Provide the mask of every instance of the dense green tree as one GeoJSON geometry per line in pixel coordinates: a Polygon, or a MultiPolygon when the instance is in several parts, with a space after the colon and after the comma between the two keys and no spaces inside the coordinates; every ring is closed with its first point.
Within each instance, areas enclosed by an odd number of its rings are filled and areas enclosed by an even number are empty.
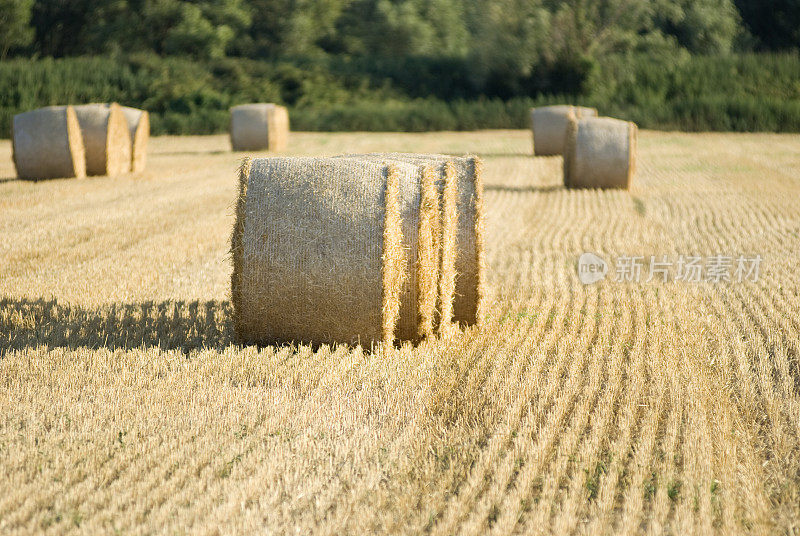
{"type": "Polygon", "coordinates": [[[32,24],[35,30],[35,44],[36,52],[46,56],[68,56],[81,54],[86,52],[86,44],[90,35],[88,31],[89,14],[93,12],[93,3],[89,0],[75,0],[68,2],[60,0],[35,0],[32,12],[32,24]]]}
{"type": "Polygon", "coordinates": [[[210,58],[218,58],[224,55],[227,44],[233,37],[233,33],[229,26],[224,25],[216,27],[205,17],[203,11],[197,4],[183,3],[179,9],[180,13],[178,22],[169,30],[163,45],[164,51],[169,54],[194,56],[210,58]]]}
{"type": "Polygon", "coordinates": [[[355,0],[347,6],[336,26],[341,37],[342,49],[349,53],[384,56],[413,56],[464,57],[469,49],[470,41],[465,22],[463,3],[456,0],[355,0]]]}
{"type": "Polygon", "coordinates": [[[0,59],[4,59],[11,48],[27,46],[32,41],[34,33],[30,25],[31,13],[33,5],[33,0],[0,0],[0,59]]]}
{"type": "Polygon", "coordinates": [[[65,56],[108,52],[109,50],[134,51],[153,51],[160,54],[179,54],[200,57],[218,57],[224,54],[237,35],[243,35],[250,26],[250,7],[241,0],[113,0],[99,4],[90,0],[36,0],[33,9],[33,24],[36,30],[36,48],[39,53],[50,56],[65,56]]]}
{"type": "Polygon", "coordinates": [[[224,56],[230,44],[238,35],[242,35],[249,26],[251,21],[250,10],[239,0],[218,0],[191,2],[176,2],[172,0],[178,15],[176,23],[168,29],[162,43],[163,51],[169,54],[184,55],[208,58],[216,58],[224,56]]]}
{"type": "Polygon", "coordinates": [[[555,1],[550,0],[549,5],[552,12],[552,22],[549,29],[550,45],[546,54],[547,60],[571,59],[581,57],[596,58],[607,54],[626,51],[635,49],[646,35],[654,30],[653,13],[655,8],[653,3],[636,0],[577,0],[555,1]]]}
{"type": "Polygon", "coordinates": [[[738,12],[731,0],[662,0],[654,10],[654,18],[657,28],[666,34],[674,37],[680,45],[692,53],[711,54],[729,52],[737,35],[741,30],[741,20],[738,12]]]}
{"type": "Polygon", "coordinates": [[[800,48],[800,0],[736,0],[736,4],[741,14],[745,27],[755,38],[762,48],[770,50],[795,50],[800,48]]]}
{"type": "Polygon", "coordinates": [[[502,95],[509,94],[518,94],[523,91],[519,86],[521,80],[529,77],[546,48],[548,39],[547,30],[551,17],[540,1],[522,0],[482,0],[475,3],[468,12],[468,20],[474,43],[471,54],[476,74],[480,85],[490,87],[489,92],[502,95]]]}
{"type": "Polygon", "coordinates": [[[352,0],[249,0],[249,4],[252,12],[252,22],[247,37],[251,44],[252,54],[264,57],[289,56],[318,56],[328,51],[341,53],[341,46],[336,25],[344,9],[352,0]]]}
{"type": "MultiPolygon", "coordinates": [[[[65,56],[114,50],[149,50],[162,54],[216,57],[227,54],[267,57],[319,56],[324,54],[405,57],[474,58],[480,72],[486,73],[489,62],[497,73],[531,73],[536,64],[576,64],[619,52],[677,45],[695,53],[710,54],[729,51],[742,26],[733,0],[473,0],[466,2],[459,0],[109,0],[99,3],[88,0],[1,0],[11,6],[1,11],[18,31],[5,31],[6,41],[25,39],[26,11],[33,1],[32,24],[35,29],[35,51],[44,55],[65,56]]],[[[775,9],[768,9],[754,0],[736,0],[751,31],[768,47],[796,47],[800,23],[800,0],[769,0],[775,9]]]]}

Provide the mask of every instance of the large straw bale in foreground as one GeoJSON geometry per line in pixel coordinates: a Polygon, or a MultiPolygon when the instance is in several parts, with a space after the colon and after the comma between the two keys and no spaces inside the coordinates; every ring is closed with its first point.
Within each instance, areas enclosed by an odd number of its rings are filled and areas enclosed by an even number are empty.
{"type": "Polygon", "coordinates": [[[242,341],[253,343],[296,342],[370,344],[378,342],[390,343],[395,339],[406,269],[406,253],[403,247],[403,214],[419,197],[419,177],[415,166],[331,158],[264,158],[245,162],[240,173],[240,192],[232,241],[233,260],[232,295],[235,330],[242,341]]]}
{"type": "Polygon", "coordinates": [[[85,151],[78,120],[73,106],[51,106],[16,115],[13,119],[12,138],[13,158],[19,179],[39,179],[75,177],[84,177],[86,173],[85,151]]]}
{"type": "Polygon", "coordinates": [[[277,151],[285,150],[288,146],[289,124],[288,110],[282,106],[266,103],[236,105],[231,110],[231,119],[230,134],[233,151],[258,151],[262,150],[277,151]]]}
{"type": "Polygon", "coordinates": [[[150,134],[149,113],[146,111],[129,107],[121,107],[123,113],[127,122],[131,144],[131,164],[130,171],[137,172],[143,171],[146,165],[147,150],[150,134]]]}
{"type": "MultiPolygon", "coordinates": [[[[448,285],[450,271],[447,259],[454,255],[455,273],[455,283],[452,314],[452,320],[464,325],[480,324],[483,318],[485,301],[485,262],[482,165],[481,159],[472,156],[462,157],[406,153],[371,154],[371,158],[384,159],[390,158],[402,162],[435,165],[440,172],[439,188],[443,210],[442,229],[452,226],[456,228],[454,248],[449,246],[447,232],[443,233],[440,271],[440,284],[448,285]],[[453,213],[444,208],[448,203],[446,184],[454,185],[456,211],[454,216],[448,216],[453,213]],[[441,178],[446,169],[453,176],[446,182],[441,178]]],[[[441,319],[446,323],[449,317],[447,305],[448,292],[446,288],[439,296],[445,301],[440,306],[441,319]]]]}
{"type": "Polygon", "coordinates": [[[531,109],[531,121],[534,144],[534,154],[538,156],[549,156],[562,155],[564,151],[564,141],[570,119],[575,118],[593,117],[597,116],[597,110],[593,108],[582,107],[569,105],[558,105],[531,109]]]}
{"type": "Polygon", "coordinates": [[[571,121],[566,139],[566,146],[564,160],[564,185],[569,188],[610,188],[629,189],[635,169],[638,129],[634,123],[610,118],[587,118],[571,121]]]}
{"type": "Polygon", "coordinates": [[[130,171],[131,163],[131,141],[127,121],[121,107],[115,103],[109,104],[91,104],[76,106],[75,110],[80,126],[86,152],[86,169],[88,175],[120,175],[130,171]]]}

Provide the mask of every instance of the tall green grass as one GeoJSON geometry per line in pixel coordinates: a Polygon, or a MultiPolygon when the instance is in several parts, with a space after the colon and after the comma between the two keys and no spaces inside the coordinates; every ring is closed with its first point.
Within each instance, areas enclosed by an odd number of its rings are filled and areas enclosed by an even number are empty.
{"type": "Polygon", "coordinates": [[[463,130],[487,128],[526,128],[529,107],[559,102],[573,102],[595,106],[604,114],[633,120],[645,128],[697,131],[759,131],[800,132],[800,58],[796,55],[735,55],[720,57],[692,57],[686,54],[675,57],[630,56],[609,58],[599,65],[573,95],[520,95],[506,100],[483,98],[470,86],[462,66],[455,63],[420,63],[418,87],[412,87],[415,64],[389,62],[382,65],[335,61],[258,61],[230,58],[207,62],[144,55],[31,60],[17,59],[0,63],[0,136],[8,137],[12,115],[35,108],[55,104],[115,101],[150,110],[153,134],[194,134],[224,132],[228,126],[228,108],[235,104],[258,101],[279,102],[290,106],[293,129],[331,131],[343,130],[388,131],[463,130]]]}

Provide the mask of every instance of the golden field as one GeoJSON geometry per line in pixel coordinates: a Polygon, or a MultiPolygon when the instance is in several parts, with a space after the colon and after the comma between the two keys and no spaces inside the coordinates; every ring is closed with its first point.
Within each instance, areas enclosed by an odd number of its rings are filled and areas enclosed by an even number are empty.
{"type": "Polygon", "coordinates": [[[229,240],[237,191],[236,169],[243,154],[230,153],[227,136],[153,138],[147,171],[129,177],[31,182],[15,181],[9,141],[0,147],[0,533],[190,533],[625,534],[799,534],[800,523],[800,137],[781,135],[700,135],[642,132],[635,187],[627,191],[568,191],[561,187],[561,158],[532,158],[529,131],[489,131],[464,133],[390,134],[292,134],[291,154],[315,155],[380,151],[475,153],[485,158],[489,316],[485,326],[419,345],[372,352],[350,347],[239,347],[231,332],[229,240]],[[758,282],[646,281],[650,256],[762,256],[758,282]],[[585,287],[576,276],[577,258],[592,251],[613,264],[607,280],[585,287]],[[613,260],[634,255],[645,257],[641,282],[617,282],[613,260]]]}

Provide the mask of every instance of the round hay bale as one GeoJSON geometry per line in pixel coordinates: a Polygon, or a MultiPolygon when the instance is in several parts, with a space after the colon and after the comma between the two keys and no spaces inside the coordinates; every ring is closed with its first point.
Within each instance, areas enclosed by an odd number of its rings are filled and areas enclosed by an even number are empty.
{"type": "Polygon", "coordinates": [[[277,151],[285,150],[288,144],[289,119],[287,108],[269,103],[256,103],[235,106],[231,108],[231,117],[230,134],[233,151],[258,151],[262,150],[277,151]]]}
{"type": "Polygon", "coordinates": [[[86,177],[86,165],[84,145],[78,120],[73,106],[51,106],[15,115],[13,119],[12,134],[13,158],[19,179],[41,179],[75,177],[86,177]]]}
{"type": "Polygon", "coordinates": [[[86,151],[86,166],[88,175],[107,175],[111,176],[123,174],[129,172],[131,167],[131,141],[127,121],[121,107],[115,103],[109,104],[91,104],[76,106],[75,110],[80,126],[86,151]]]}
{"type": "Polygon", "coordinates": [[[452,319],[463,325],[481,324],[485,311],[485,267],[482,162],[476,157],[457,157],[433,154],[389,153],[368,155],[373,158],[418,164],[429,163],[438,165],[441,179],[438,183],[441,198],[442,214],[442,232],[440,274],[440,326],[446,330],[448,324],[448,296],[453,295],[452,319]],[[455,211],[445,208],[455,198],[455,211]],[[456,228],[455,234],[448,233],[447,228],[456,228]],[[447,289],[454,285],[454,294],[447,289]],[[454,271],[449,268],[451,262],[454,266],[454,271]],[[448,195],[447,184],[452,189],[448,195]],[[455,241],[447,241],[451,235],[455,241]]]}
{"type": "Polygon", "coordinates": [[[571,118],[593,117],[597,116],[597,110],[593,108],[582,107],[569,105],[557,105],[531,109],[531,121],[534,144],[534,154],[538,156],[554,156],[563,154],[565,136],[569,122],[571,118]]]}
{"type": "Polygon", "coordinates": [[[233,319],[238,338],[247,343],[270,343],[295,342],[369,344],[378,342],[391,343],[396,336],[407,263],[403,235],[403,213],[419,201],[419,172],[414,166],[332,158],[256,158],[244,164],[240,174],[240,192],[232,241],[234,268],[232,279],[233,319]]]}
{"type": "Polygon", "coordinates": [[[131,165],[130,170],[133,172],[139,172],[144,170],[146,165],[147,150],[150,134],[149,113],[146,111],[129,107],[120,107],[123,113],[127,122],[131,144],[131,165]]]}
{"type": "Polygon", "coordinates": [[[629,189],[635,169],[638,129],[634,123],[610,118],[596,118],[573,119],[568,129],[564,166],[564,185],[570,188],[610,188],[629,189]]]}

